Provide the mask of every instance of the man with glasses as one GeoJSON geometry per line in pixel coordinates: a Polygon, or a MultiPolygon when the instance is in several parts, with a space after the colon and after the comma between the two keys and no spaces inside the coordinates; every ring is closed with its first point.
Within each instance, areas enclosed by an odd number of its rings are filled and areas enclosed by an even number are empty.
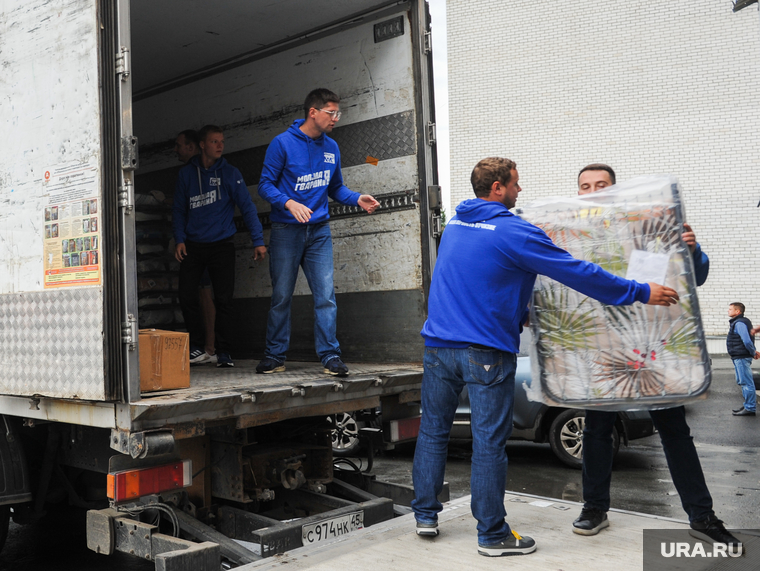
{"type": "Polygon", "coordinates": [[[283,371],[290,339],[290,310],[299,267],[302,267],[314,299],[314,334],[317,353],[326,373],[339,376],[348,375],[348,369],[341,359],[341,352],[336,336],[337,309],[333,283],[333,256],[329,217],[328,197],[340,203],[360,207],[371,214],[380,205],[372,196],[351,191],[343,183],[338,145],[328,136],[341,116],[338,95],[321,87],[309,93],[304,103],[305,119],[296,120],[285,132],[277,136],[268,147],[258,188],[259,195],[271,204],[270,269],[273,290],[268,318],[265,358],[256,367],[257,373],[274,373],[283,371]]]}

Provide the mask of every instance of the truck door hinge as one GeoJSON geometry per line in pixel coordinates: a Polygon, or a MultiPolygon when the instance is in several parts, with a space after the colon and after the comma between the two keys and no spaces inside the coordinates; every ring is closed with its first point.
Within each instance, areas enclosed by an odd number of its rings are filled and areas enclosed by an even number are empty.
{"type": "Polygon", "coordinates": [[[430,185],[427,187],[428,203],[428,208],[432,211],[437,213],[440,209],[442,204],[441,193],[441,187],[438,185],[430,185]]]}
{"type": "Polygon", "coordinates": [[[139,168],[138,143],[137,137],[131,134],[130,136],[122,137],[121,142],[121,166],[122,170],[133,171],[139,168]]]}
{"type": "Polygon", "coordinates": [[[423,51],[424,55],[429,55],[432,51],[432,38],[431,33],[431,31],[423,32],[423,51]]]}
{"type": "Polygon", "coordinates": [[[133,352],[136,348],[138,339],[138,323],[134,314],[127,314],[127,322],[122,322],[122,343],[128,346],[129,350],[133,352]]]}
{"type": "Polygon", "coordinates": [[[428,122],[427,127],[427,141],[428,145],[432,147],[436,145],[436,124],[432,122],[428,122]]]}
{"type": "Polygon", "coordinates": [[[122,45],[120,51],[115,57],[115,62],[116,74],[120,77],[121,81],[125,81],[130,77],[131,71],[131,65],[130,50],[122,45]]]}
{"type": "Polygon", "coordinates": [[[124,186],[119,186],[118,201],[119,207],[124,208],[126,214],[131,214],[134,208],[134,188],[131,181],[128,180],[124,182],[124,186]]]}
{"type": "Polygon", "coordinates": [[[442,218],[440,214],[433,214],[431,218],[432,223],[431,226],[431,233],[433,238],[437,238],[441,236],[442,232],[442,218]]]}

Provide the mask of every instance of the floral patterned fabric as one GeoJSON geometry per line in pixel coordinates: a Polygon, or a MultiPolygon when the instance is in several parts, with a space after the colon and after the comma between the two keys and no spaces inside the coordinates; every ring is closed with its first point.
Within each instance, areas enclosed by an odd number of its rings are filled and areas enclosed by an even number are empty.
{"type": "Polygon", "coordinates": [[[577,258],[594,262],[613,274],[642,282],[656,282],[675,289],[681,298],[679,303],[669,307],[650,306],[639,303],[629,306],[607,306],[544,276],[539,276],[535,286],[530,320],[533,337],[532,357],[533,381],[528,390],[529,398],[548,404],[578,408],[603,407],[610,410],[655,409],[679,405],[704,395],[712,378],[697,297],[692,256],[682,238],[684,215],[677,179],[670,176],[650,176],[637,178],[596,193],[570,198],[543,200],[515,210],[519,216],[543,229],[555,243],[577,258]]]}

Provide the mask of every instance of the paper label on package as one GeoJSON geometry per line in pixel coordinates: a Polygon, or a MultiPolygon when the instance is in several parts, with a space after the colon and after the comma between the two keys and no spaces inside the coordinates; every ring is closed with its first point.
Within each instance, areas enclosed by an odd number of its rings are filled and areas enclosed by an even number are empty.
{"type": "Polygon", "coordinates": [[[633,250],[630,256],[629,263],[626,275],[626,279],[644,283],[654,282],[661,285],[665,283],[670,257],[668,254],[651,253],[643,250],[633,250]]]}

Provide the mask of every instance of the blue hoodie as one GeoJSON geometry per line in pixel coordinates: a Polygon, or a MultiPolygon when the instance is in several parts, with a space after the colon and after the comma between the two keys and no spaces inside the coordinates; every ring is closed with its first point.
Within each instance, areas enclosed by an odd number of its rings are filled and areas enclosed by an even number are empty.
{"type": "Polygon", "coordinates": [[[234,222],[235,205],[237,205],[250,232],[254,247],[264,245],[262,226],[258,218],[257,211],[239,170],[228,164],[224,158],[220,158],[214,165],[207,169],[201,164],[200,155],[196,155],[180,170],[176,185],[172,211],[174,236],[177,244],[183,243],[187,240],[202,243],[210,243],[228,239],[237,232],[234,222]]]}
{"type": "Polygon", "coordinates": [[[614,276],[593,263],[576,259],[553,243],[544,231],[512,214],[502,203],[475,198],[459,203],[456,216],[449,221],[443,234],[431,285],[427,320],[422,330],[426,346],[435,347],[464,348],[475,343],[513,353],[519,353],[519,332],[527,317],[527,310],[537,274],[546,275],[584,294],[610,305],[626,305],[637,301],[647,303],[650,293],[650,286],[614,276]]]}
{"type": "Polygon", "coordinates": [[[299,129],[305,120],[299,118],[286,131],[275,138],[267,149],[258,189],[259,195],[265,200],[272,204],[271,222],[299,224],[291,213],[285,209],[285,203],[292,199],[310,208],[313,212],[308,223],[315,224],[329,220],[328,196],[339,203],[357,206],[360,194],[352,191],[344,185],[340,165],[340,153],[337,143],[323,134],[314,140],[299,129]]]}

